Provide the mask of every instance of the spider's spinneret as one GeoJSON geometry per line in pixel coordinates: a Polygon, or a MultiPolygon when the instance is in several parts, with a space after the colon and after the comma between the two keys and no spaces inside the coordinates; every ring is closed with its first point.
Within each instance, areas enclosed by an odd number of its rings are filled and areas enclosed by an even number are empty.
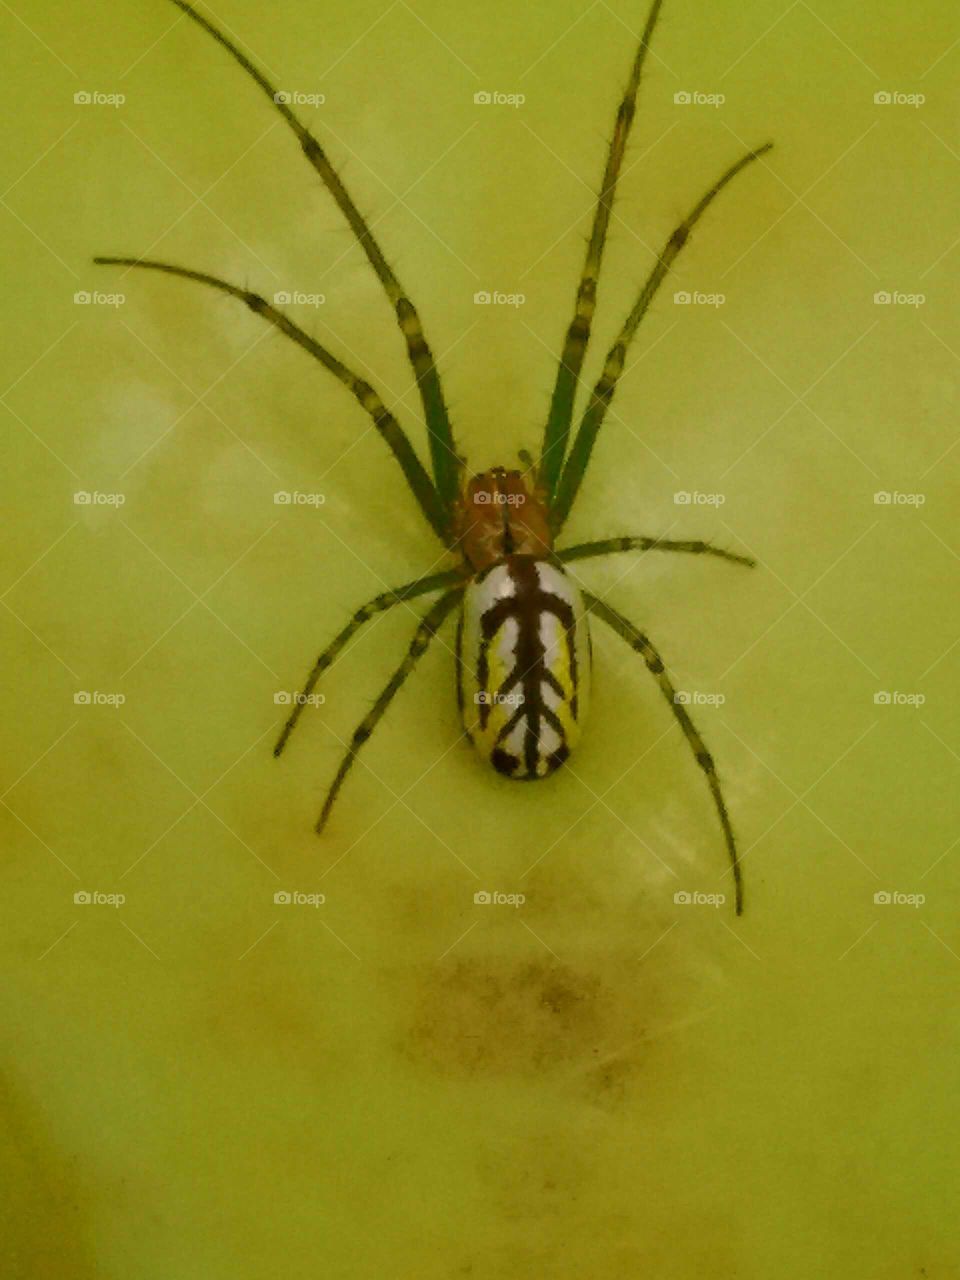
{"type": "Polygon", "coordinates": [[[496,468],[469,480],[458,508],[458,526],[463,554],[477,574],[465,590],[458,636],[458,695],[464,727],[472,742],[500,773],[517,780],[541,779],[564,762],[577,741],[586,709],[590,674],[590,645],[585,607],[578,588],[553,556],[547,511],[540,494],[526,483],[522,473],[496,468]]]}

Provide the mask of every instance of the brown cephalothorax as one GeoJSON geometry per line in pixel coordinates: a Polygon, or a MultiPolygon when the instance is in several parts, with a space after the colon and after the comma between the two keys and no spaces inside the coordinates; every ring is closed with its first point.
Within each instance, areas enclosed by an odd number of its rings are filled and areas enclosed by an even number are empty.
{"type": "Polygon", "coordinates": [[[455,508],[455,530],[459,549],[474,571],[479,572],[511,555],[526,555],[541,558],[548,557],[553,549],[545,494],[521,471],[496,467],[471,477],[467,482],[455,508]]]}

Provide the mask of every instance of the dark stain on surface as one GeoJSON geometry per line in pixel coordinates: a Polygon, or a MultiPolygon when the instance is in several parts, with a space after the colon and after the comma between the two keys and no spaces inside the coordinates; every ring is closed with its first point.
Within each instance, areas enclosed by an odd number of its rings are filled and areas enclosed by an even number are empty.
{"type": "Polygon", "coordinates": [[[434,984],[421,989],[404,1042],[405,1051],[415,1060],[429,1065],[443,1074],[494,1075],[503,1073],[518,1074],[555,1070],[599,1038],[604,999],[601,983],[595,975],[577,973],[567,966],[551,961],[529,961],[515,964],[495,956],[480,961],[458,960],[439,967],[434,984]]]}
{"type": "Polygon", "coordinates": [[[681,983],[665,988],[667,954],[641,959],[639,950],[612,947],[608,952],[596,952],[575,965],[553,957],[512,957],[496,952],[442,960],[405,973],[398,1031],[400,1052],[409,1061],[447,1080],[553,1079],[573,1095],[609,1110],[621,1104],[637,1075],[667,1052],[651,1029],[666,1016],[664,1006],[691,998],[681,983]]]}

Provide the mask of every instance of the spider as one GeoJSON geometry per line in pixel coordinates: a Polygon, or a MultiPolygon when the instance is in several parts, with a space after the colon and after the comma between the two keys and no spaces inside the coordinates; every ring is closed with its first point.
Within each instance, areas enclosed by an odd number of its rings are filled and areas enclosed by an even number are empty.
{"type": "Polygon", "coordinates": [[[148,258],[96,257],[95,264],[147,269],[194,281],[239,300],[315,358],[354,395],[399,463],[413,498],[430,527],[457,562],[448,570],[412,580],[365,603],[318,657],[273,750],[280,756],[320,676],[331,666],[352,636],[376,615],[401,603],[440,593],[420,619],[406,655],[356,730],[325,798],[316,831],[322,832],[354,760],[449,615],[459,610],[456,644],[458,702],[465,734],[499,773],[519,781],[544,778],[562,765],[577,742],[586,713],[591,664],[588,616],[601,620],[641,656],[678,721],[712,794],[734,877],[736,914],[743,910],[743,888],[735,838],[713,760],[649,637],[600,597],[579,589],[564,567],[572,562],[632,551],[666,551],[708,555],[752,568],[754,560],[699,541],[629,535],[560,548],[555,545],[580,489],[598,434],[624,368],[627,349],[663,280],[707,209],[733,178],[772,148],[769,142],[742,155],[713,183],[666,240],[605,360],[601,376],[588,395],[576,432],[572,433],[575,405],[597,300],[597,288],[618,179],[634,116],[643,67],[662,5],[653,0],[615,119],[573,312],[565,334],[538,460],[521,450],[522,471],[495,467],[468,478],[455,441],[438,373],[417,310],[322,147],[256,65],[219,29],[186,0],[171,1],[220,45],[267,96],[297,138],[305,156],[346,219],[393,307],[421,398],[428,436],[430,471],[425,468],[402,426],[373,387],[261,295],[212,275],[148,258]]]}

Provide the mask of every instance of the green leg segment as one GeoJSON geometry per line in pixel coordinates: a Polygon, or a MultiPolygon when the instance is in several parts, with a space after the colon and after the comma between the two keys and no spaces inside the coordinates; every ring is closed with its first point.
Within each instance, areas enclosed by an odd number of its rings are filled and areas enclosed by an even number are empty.
{"type": "Polygon", "coordinates": [[[438,599],[422,619],[415,633],[406,656],[377,699],[372,709],[363,719],[353,734],[350,745],[328,792],[316,827],[318,834],[323,832],[335,801],[361,747],[369,739],[392,700],[416,666],[447,616],[459,602],[463,593],[463,585],[457,585],[438,599]]]}
{"type": "Polygon", "coordinates": [[[638,536],[625,536],[584,543],[558,551],[555,556],[563,563],[631,551],[645,552],[651,550],[681,552],[710,555],[749,567],[755,567],[756,562],[752,558],[718,548],[706,542],[697,540],[671,540],[659,538],[638,536]]]}
{"type": "Polygon", "coordinates": [[[609,351],[603,371],[593,390],[560,478],[551,512],[551,520],[555,533],[560,530],[569,514],[584,476],[595,441],[623,370],[627,351],[639,325],[673,262],[689,239],[692,230],[716,197],[743,169],[770,150],[773,144],[767,143],[756,150],[749,152],[728,169],[704,195],[669,237],[644,285],[617,339],[609,351]]]}
{"type": "Polygon", "coordinates": [[[564,460],[581,370],[589,342],[597,298],[597,286],[621,167],[636,109],[636,101],[643,67],[663,0],[653,0],[625,91],[617,113],[575,302],[574,316],[568,328],[560,360],[542,444],[538,480],[550,501],[553,497],[564,460]]]}
{"type": "Polygon", "coordinates": [[[404,340],[420,394],[426,420],[435,480],[448,525],[459,490],[459,460],[437,370],[416,308],[387,261],[368,223],[361,214],[323,148],[296,116],[282,95],[229,37],[185,0],[172,0],[176,5],[214,39],[262,90],[296,136],[307,159],[340,209],[381,284],[392,307],[404,340]]]}
{"type": "Polygon", "coordinates": [[[738,915],[743,911],[743,892],[741,874],[735,839],[713,760],[683,704],[677,701],[676,691],[664,668],[660,655],[646,636],[621,614],[593,595],[585,592],[584,597],[588,609],[609,626],[632,648],[642,656],[649,671],[656,678],[663,693],[681,727],[698,764],[705,774],[716,807],[730,859],[735,888],[735,908],[738,915]]]}
{"type": "Polygon", "coordinates": [[[450,586],[461,578],[459,571],[449,571],[416,580],[394,589],[380,594],[357,610],[349,622],[336,636],[318,658],[274,748],[274,756],[280,755],[321,675],[332,666],[346,644],[361,627],[379,613],[389,609],[402,602],[411,600],[440,589],[450,586]]]}
{"type": "Polygon", "coordinates": [[[409,439],[397,420],[386,408],[381,398],[369,383],[355,374],[327,349],[259,295],[211,275],[154,260],[101,256],[94,259],[95,264],[144,268],[198,282],[238,299],[277,328],[315,358],[350,391],[373,420],[375,426],[395,456],[421,510],[433,529],[445,543],[448,537],[449,520],[432,481],[420,462],[409,439]]]}

